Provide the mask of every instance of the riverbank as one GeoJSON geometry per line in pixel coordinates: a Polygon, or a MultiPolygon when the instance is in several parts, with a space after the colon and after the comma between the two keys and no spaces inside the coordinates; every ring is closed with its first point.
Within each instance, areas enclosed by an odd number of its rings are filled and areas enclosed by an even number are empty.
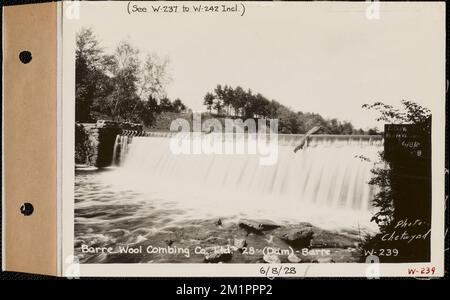
{"type": "Polygon", "coordinates": [[[110,230],[101,234],[108,243],[102,243],[102,239],[92,239],[90,235],[84,236],[79,236],[75,243],[75,254],[81,263],[337,263],[362,262],[362,254],[359,249],[361,240],[360,233],[352,230],[338,231],[323,230],[308,223],[301,223],[282,226],[267,220],[241,220],[237,222],[225,221],[215,219],[192,221],[185,225],[168,227],[157,231],[141,228],[130,232],[126,230],[110,230]]]}

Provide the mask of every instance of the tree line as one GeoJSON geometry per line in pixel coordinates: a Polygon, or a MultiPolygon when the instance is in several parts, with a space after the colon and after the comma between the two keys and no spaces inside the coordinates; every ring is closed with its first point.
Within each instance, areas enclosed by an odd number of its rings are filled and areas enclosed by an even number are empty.
{"type": "Polygon", "coordinates": [[[76,34],[76,60],[75,64],[76,72],[76,89],[75,93],[76,105],[75,113],[77,122],[90,122],[100,119],[110,119],[118,121],[128,121],[150,125],[154,122],[157,115],[163,112],[181,112],[186,111],[187,107],[180,99],[170,100],[166,93],[166,86],[172,81],[168,71],[169,59],[160,57],[152,52],[147,54],[142,62],[140,58],[140,51],[134,47],[126,40],[119,43],[112,54],[106,54],[93,30],[89,28],[83,28],[76,34]]]}
{"type": "MultiPolygon", "coordinates": [[[[168,112],[180,113],[189,110],[179,98],[173,100],[169,99],[166,92],[166,87],[172,80],[168,68],[170,62],[168,58],[162,58],[154,53],[140,54],[140,51],[127,41],[121,41],[115,48],[112,54],[106,53],[99,40],[91,28],[83,28],[76,34],[76,55],[75,70],[76,83],[75,97],[76,101],[75,114],[76,122],[93,122],[99,119],[106,119],[139,123],[149,126],[155,124],[157,118],[161,113],[168,112]]],[[[304,133],[315,126],[320,126],[329,134],[378,134],[377,129],[370,129],[367,133],[361,129],[355,129],[351,123],[334,119],[325,119],[320,114],[296,112],[276,101],[268,99],[260,93],[255,93],[249,89],[245,90],[241,86],[236,87],[217,85],[213,91],[206,94],[203,102],[210,113],[214,112],[218,117],[263,118],[279,119],[279,132],[285,134],[293,134],[304,133]]]]}
{"type": "Polygon", "coordinates": [[[334,118],[330,119],[324,119],[320,114],[306,112],[306,113],[300,111],[296,112],[276,101],[268,99],[260,93],[255,93],[249,89],[246,90],[239,86],[234,88],[227,85],[222,86],[218,84],[213,91],[207,93],[204,97],[203,103],[209,112],[214,113],[219,116],[249,118],[263,118],[278,119],[279,132],[285,134],[301,134],[306,132],[314,126],[320,126],[327,134],[343,134],[347,135],[354,134],[379,134],[376,128],[367,130],[367,132],[361,129],[356,129],[350,122],[344,121],[340,121],[334,118]]]}

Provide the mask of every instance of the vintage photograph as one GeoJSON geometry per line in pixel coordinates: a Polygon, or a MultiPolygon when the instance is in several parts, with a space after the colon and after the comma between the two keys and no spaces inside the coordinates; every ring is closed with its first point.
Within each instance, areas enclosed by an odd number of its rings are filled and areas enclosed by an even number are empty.
{"type": "Polygon", "coordinates": [[[297,3],[181,3],[123,2],[112,5],[82,5],[77,20],[69,20],[76,28],[74,59],[75,69],[75,132],[74,235],[73,254],[81,264],[224,263],[230,264],[365,263],[425,263],[431,261],[432,212],[432,126],[442,94],[444,45],[435,22],[441,11],[432,6],[392,5],[385,9],[358,4],[308,6],[297,3]],[[116,17],[125,21],[111,22],[116,17]]]}

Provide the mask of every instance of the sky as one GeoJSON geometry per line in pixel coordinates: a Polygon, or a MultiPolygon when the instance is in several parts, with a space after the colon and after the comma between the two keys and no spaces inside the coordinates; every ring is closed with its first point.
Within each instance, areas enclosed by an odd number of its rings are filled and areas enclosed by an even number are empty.
{"type": "MultiPolygon", "coordinates": [[[[79,19],[75,21],[77,27],[92,27],[106,51],[111,53],[120,41],[127,40],[140,50],[142,56],[152,52],[171,59],[170,70],[173,80],[167,89],[170,99],[179,98],[194,111],[204,111],[203,96],[218,84],[244,87],[278,101],[296,111],[320,113],[324,117],[350,121],[359,129],[382,125],[375,121],[376,114],[360,108],[363,104],[378,101],[397,106],[402,99],[415,101],[433,110],[437,107],[436,102],[443,100],[443,90],[445,86],[445,23],[443,6],[439,4],[408,3],[380,3],[379,19],[368,19],[366,15],[367,3],[280,3],[245,3],[246,13],[242,16],[230,13],[202,14],[191,13],[163,14],[145,13],[127,14],[127,2],[91,3],[82,2],[79,19]]],[[[150,10],[154,3],[135,3],[150,10]]],[[[190,4],[186,2],[170,2],[171,5],[190,4]]]]}

